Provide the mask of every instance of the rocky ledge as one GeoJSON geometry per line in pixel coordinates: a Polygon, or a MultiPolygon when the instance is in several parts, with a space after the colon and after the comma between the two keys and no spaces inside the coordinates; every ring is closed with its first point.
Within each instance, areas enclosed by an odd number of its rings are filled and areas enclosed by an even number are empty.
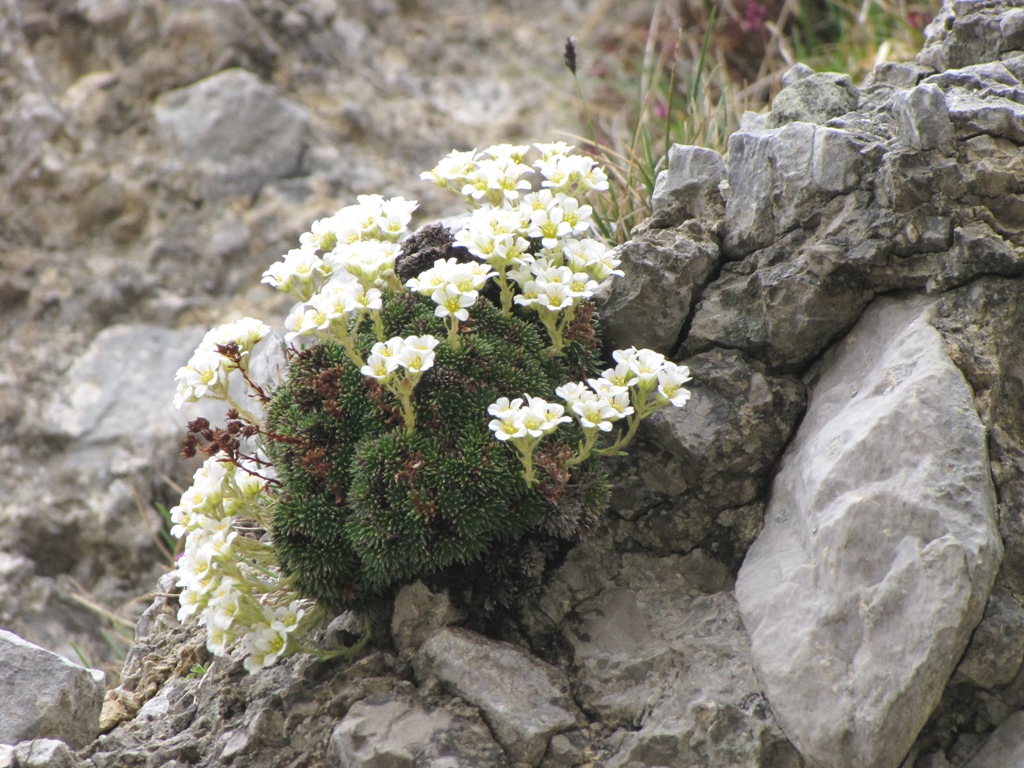
{"type": "MultiPolygon", "coordinates": [[[[795,68],[769,116],[749,116],[724,157],[703,148],[675,147],[655,193],[655,214],[619,252],[625,273],[601,310],[613,346],[650,346],[691,366],[694,396],[686,408],[653,416],[632,456],[615,461],[613,509],[602,531],[573,550],[544,592],[492,638],[468,630],[446,595],[410,584],[376,618],[382,640],[355,663],[297,657],[251,677],[233,657],[210,660],[197,627],[178,624],[172,584],[166,580],[141,620],[118,686],[106,697],[97,739],[69,747],[40,732],[0,752],[0,765],[137,766],[538,766],[542,768],[680,766],[787,768],[984,768],[1021,763],[1024,742],[1024,334],[1024,5],[1018,0],[961,0],[944,5],[915,64],[884,64],[859,88],[844,77],[795,68]]],[[[213,85],[203,81],[161,97],[156,121],[173,139],[187,142],[198,127],[176,117],[193,100],[205,104],[213,85]]],[[[110,328],[82,353],[63,387],[81,387],[92,367],[141,330],[110,328]]],[[[251,190],[247,166],[220,167],[213,158],[204,196],[251,190]]],[[[102,435],[105,415],[61,416],[60,430],[102,435]]],[[[264,104],[264,85],[236,70],[231,91],[264,104]]],[[[302,114],[279,108],[266,116],[305,132],[302,114]]],[[[281,174],[295,170],[281,148],[281,174]]],[[[100,387],[89,402],[107,402],[100,387]]]]}

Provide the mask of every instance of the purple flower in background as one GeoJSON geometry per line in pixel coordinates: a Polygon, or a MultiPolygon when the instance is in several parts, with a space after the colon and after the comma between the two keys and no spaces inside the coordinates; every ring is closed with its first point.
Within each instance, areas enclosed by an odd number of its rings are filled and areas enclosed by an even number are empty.
{"type": "Polygon", "coordinates": [[[768,9],[766,5],[758,0],[748,0],[743,7],[743,11],[741,23],[741,27],[744,31],[756,33],[761,32],[768,17],[768,9]]]}

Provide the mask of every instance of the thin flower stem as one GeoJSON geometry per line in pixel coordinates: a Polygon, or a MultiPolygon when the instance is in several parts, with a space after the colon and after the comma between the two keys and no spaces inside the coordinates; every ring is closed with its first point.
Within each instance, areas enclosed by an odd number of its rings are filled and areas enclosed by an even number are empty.
{"type": "Polygon", "coordinates": [[[578,453],[566,463],[566,468],[570,468],[579,464],[586,460],[590,455],[597,440],[599,433],[598,428],[594,427],[589,429],[584,428],[585,436],[585,440],[581,442],[578,453]]]}
{"type": "Polygon", "coordinates": [[[458,332],[459,328],[459,323],[458,319],[454,317],[445,318],[449,334],[449,343],[452,351],[457,352],[461,350],[461,344],[458,332]]]}

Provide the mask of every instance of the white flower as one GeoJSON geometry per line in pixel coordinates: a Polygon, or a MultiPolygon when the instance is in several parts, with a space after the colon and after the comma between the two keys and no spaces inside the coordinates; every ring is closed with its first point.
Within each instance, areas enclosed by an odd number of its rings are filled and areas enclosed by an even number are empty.
{"type": "Polygon", "coordinates": [[[242,665],[252,674],[272,665],[281,657],[286,649],[287,641],[287,632],[280,631],[271,624],[274,620],[273,611],[264,607],[264,624],[255,626],[244,636],[244,647],[248,654],[242,665]]]}
{"type": "MultiPolygon", "coordinates": [[[[620,362],[613,368],[607,369],[602,373],[601,380],[608,382],[607,386],[612,386],[624,389],[636,382],[636,376],[626,359],[620,362]]],[[[618,352],[613,352],[613,359],[618,352]]]]}
{"type": "Polygon", "coordinates": [[[243,353],[247,353],[271,331],[270,327],[261,320],[250,317],[244,317],[222,325],[210,330],[206,335],[201,346],[211,348],[219,346],[226,346],[233,341],[243,353]]]}
{"type": "Polygon", "coordinates": [[[500,418],[514,414],[520,409],[524,402],[522,398],[516,398],[510,401],[508,397],[502,397],[487,407],[487,410],[490,415],[500,418]]]}
{"type": "Polygon", "coordinates": [[[338,222],[334,215],[314,221],[309,232],[300,235],[300,244],[305,248],[326,252],[333,249],[338,240],[337,229],[338,222]]]}
{"type": "Polygon", "coordinates": [[[331,270],[311,248],[291,249],[283,260],[274,263],[263,273],[261,282],[266,283],[283,292],[291,294],[300,301],[307,301],[317,290],[331,270]]]}
{"type": "MultiPolygon", "coordinates": [[[[200,612],[206,607],[207,601],[207,595],[201,592],[190,589],[186,585],[178,597],[179,605],[179,609],[177,613],[177,617],[180,622],[184,622],[188,618],[200,612]]],[[[180,582],[178,586],[183,586],[180,582]]]]}
{"type": "Polygon", "coordinates": [[[491,420],[488,425],[490,429],[494,432],[497,439],[503,441],[525,437],[527,433],[525,427],[521,421],[514,416],[508,415],[500,418],[491,420]]]}
{"type": "Polygon", "coordinates": [[[386,380],[391,374],[393,369],[389,367],[389,360],[376,353],[371,353],[364,364],[359,371],[365,376],[381,381],[386,380]]]}
{"type": "Polygon", "coordinates": [[[411,373],[421,373],[433,366],[434,358],[434,349],[439,342],[432,335],[425,335],[421,337],[413,336],[405,338],[402,348],[398,356],[398,363],[411,373]]]}
{"type": "Polygon", "coordinates": [[[439,317],[453,317],[462,322],[469,318],[468,308],[475,303],[478,295],[476,291],[466,292],[461,291],[457,286],[451,283],[447,283],[442,287],[437,289],[431,295],[431,299],[437,306],[434,314],[439,317]]]}
{"type": "Polygon", "coordinates": [[[618,414],[617,419],[625,418],[635,412],[631,404],[629,392],[618,392],[612,395],[607,395],[602,398],[608,405],[612,409],[618,414]]]}
{"type": "Polygon", "coordinates": [[[551,311],[559,311],[573,306],[575,299],[573,294],[569,286],[558,283],[551,283],[539,289],[537,297],[536,303],[551,311]]]}
{"type": "Polygon", "coordinates": [[[559,203],[563,213],[563,219],[571,228],[571,233],[577,235],[583,234],[591,229],[593,209],[588,205],[581,205],[576,198],[564,195],[559,197],[559,203]]]}
{"type": "Polygon", "coordinates": [[[606,400],[595,397],[593,400],[585,401],[581,400],[571,405],[572,409],[579,419],[581,425],[586,429],[596,428],[605,432],[612,430],[612,422],[620,418],[616,410],[610,407],[606,400]]]}
{"type": "Polygon", "coordinates": [[[404,343],[402,337],[394,337],[385,342],[378,342],[374,344],[365,364],[360,370],[363,375],[380,380],[386,380],[400,365],[399,358],[404,343]]]}
{"type": "Polygon", "coordinates": [[[177,383],[174,405],[180,409],[185,402],[195,402],[204,397],[223,399],[227,393],[229,371],[226,358],[211,349],[198,348],[187,365],[178,369],[175,376],[177,383]]]}
{"type": "Polygon", "coordinates": [[[586,273],[578,272],[572,274],[572,278],[569,287],[570,294],[574,299],[581,298],[588,298],[599,288],[598,283],[590,278],[586,273]]]}
{"type": "Polygon", "coordinates": [[[548,143],[535,143],[534,146],[541,152],[541,161],[550,161],[555,157],[570,154],[574,148],[573,145],[570,145],[563,141],[548,143]]]}
{"type": "Polygon", "coordinates": [[[212,628],[223,630],[230,629],[241,609],[242,595],[237,588],[238,584],[233,578],[222,578],[210,597],[207,608],[206,624],[208,631],[212,628]]]}
{"type": "Polygon", "coordinates": [[[215,656],[222,656],[226,654],[229,646],[238,638],[228,627],[218,627],[207,625],[207,640],[206,645],[208,650],[215,656]]]}
{"type": "Polygon", "coordinates": [[[587,379],[587,383],[597,396],[606,398],[615,396],[615,395],[628,392],[628,385],[621,383],[621,379],[614,380],[601,376],[603,377],[587,379]]]}
{"type": "Polygon", "coordinates": [[[548,402],[542,398],[526,395],[528,405],[522,410],[517,418],[528,435],[535,438],[551,433],[562,423],[570,422],[571,418],[564,415],[564,407],[558,404],[548,402]]]}
{"type": "Polygon", "coordinates": [[[325,255],[324,261],[332,270],[349,274],[366,287],[378,285],[393,271],[395,259],[400,251],[399,243],[376,240],[360,240],[350,243],[341,243],[331,252],[325,255]]]}
{"type": "Polygon", "coordinates": [[[557,200],[544,209],[536,209],[531,213],[529,226],[527,233],[529,237],[541,239],[541,244],[546,248],[557,248],[560,240],[572,233],[572,226],[565,218],[565,212],[557,200]]]}
{"type": "Polygon", "coordinates": [[[555,389],[555,394],[564,400],[571,406],[576,403],[589,398],[596,399],[596,395],[591,391],[587,389],[585,385],[580,382],[569,382],[555,389]]]}
{"type": "Polygon", "coordinates": [[[665,363],[665,359],[664,355],[649,349],[641,349],[637,353],[629,362],[630,367],[640,380],[641,382],[648,383],[653,381],[662,370],[665,363]]]}
{"type": "Polygon", "coordinates": [[[405,232],[418,205],[417,201],[408,201],[401,197],[395,197],[384,201],[381,206],[381,214],[377,223],[379,232],[381,237],[390,241],[397,242],[405,232]]]}
{"type": "Polygon", "coordinates": [[[689,369],[685,366],[679,366],[668,362],[662,371],[657,374],[659,395],[667,400],[675,407],[683,407],[689,399],[691,395],[690,391],[681,386],[691,380],[689,369]]]}
{"type": "Polygon", "coordinates": [[[286,635],[291,634],[299,627],[299,623],[305,613],[305,608],[303,608],[301,602],[297,600],[293,600],[287,605],[275,608],[271,617],[271,627],[275,629],[280,635],[286,635]]]}
{"type": "Polygon", "coordinates": [[[523,398],[516,398],[510,401],[508,397],[501,397],[488,407],[488,413],[495,417],[488,425],[498,440],[503,441],[519,438],[526,436],[526,429],[519,420],[523,402],[523,398]]]}
{"type": "Polygon", "coordinates": [[[290,342],[297,337],[319,331],[324,331],[330,326],[332,319],[323,308],[308,303],[299,305],[290,312],[285,322],[285,326],[288,331],[285,335],[285,340],[290,342]]]}
{"type": "Polygon", "coordinates": [[[497,160],[505,159],[517,164],[522,163],[530,149],[529,145],[514,145],[505,143],[488,147],[481,152],[497,160]]]}
{"type": "Polygon", "coordinates": [[[543,177],[542,186],[566,194],[584,194],[592,190],[605,191],[609,188],[607,176],[603,169],[591,158],[580,155],[561,154],[552,156],[548,159],[542,159],[535,164],[543,177]]]}
{"type": "Polygon", "coordinates": [[[457,190],[461,189],[465,180],[474,168],[477,155],[476,150],[462,151],[454,150],[444,157],[433,170],[421,173],[420,178],[427,181],[431,181],[442,187],[451,186],[457,190]]]}

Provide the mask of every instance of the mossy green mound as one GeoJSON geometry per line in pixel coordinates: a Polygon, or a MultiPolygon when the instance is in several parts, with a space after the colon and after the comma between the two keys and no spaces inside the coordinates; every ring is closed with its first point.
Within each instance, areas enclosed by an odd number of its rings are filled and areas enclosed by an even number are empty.
{"type": "MultiPolygon", "coordinates": [[[[505,604],[537,584],[545,568],[594,521],[609,499],[603,474],[593,461],[573,468],[571,482],[563,465],[582,434],[568,424],[561,439],[545,442],[539,484],[528,489],[517,454],[489,431],[487,407],[499,397],[529,394],[553,399],[555,387],[587,373],[597,344],[589,312],[581,314],[586,324],[564,357],[549,356],[538,324],[516,316],[504,316],[488,301],[479,301],[462,331],[460,351],[453,352],[446,340],[437,347],[434,366],[426,372],[414,392],[415,432],[408,435],[397,400],[373,379],[362,375],[338,344],[318,343],[293,355],[286,382],[275,393],[269,407],[267,448],[282,487],[274,512],[273,541],[285,572],[293,576],[301,592],[335,611],[358,607],[386,594],[394,586],[420,577],[455,578],[467,582],[474,603],[485,606],[505,604]]],[[[387,294],[381,316],[386,337],[430,334],[442,340],[448,334],[431,301],[409,293],[387,294]]],[[[357,348],[364,358],[377,338],[369,321],[357,333],[357,348]]]]}

